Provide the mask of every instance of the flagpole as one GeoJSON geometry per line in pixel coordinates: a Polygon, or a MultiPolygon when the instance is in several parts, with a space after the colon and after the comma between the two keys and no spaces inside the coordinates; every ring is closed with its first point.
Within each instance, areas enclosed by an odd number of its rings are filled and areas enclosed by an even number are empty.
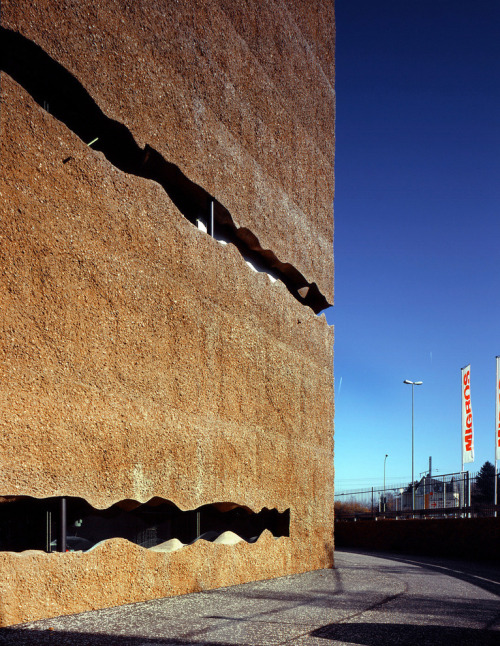
{"type": "MultiPolygon", "coordinates": [[[[495,507],[498,505],[498,472],[497,461],[495,458],[495,480],[494,497],[494,501],[495,507]]],[[[497,510],[495,509],[495,517],[497,517],[497,510]]]]}
{"type": "MultiPolygon", "coordinates": [[[[496,356],[496,372],[495,395],[495,448],[494,452],[495,462],[495,475],[494,498],[495,507],[498,505],[498,460],[500,453],[500,356],[496,356]]],[[[499,514],[495,508],[495,518],[499,514]]]]}

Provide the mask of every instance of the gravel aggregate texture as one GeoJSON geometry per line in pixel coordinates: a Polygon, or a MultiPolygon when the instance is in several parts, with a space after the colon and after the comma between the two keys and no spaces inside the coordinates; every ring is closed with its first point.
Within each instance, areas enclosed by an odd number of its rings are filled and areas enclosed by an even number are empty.
{"type": "Polygon", "coordinates": [[[301,2],[234,2],[223,0],[94,0],[33,3],[26,0],[4,0],[2,4],[2,25],[29,38],[78,79],[108,116],[127,127],[141,147],[148,143],[221,202],[230,211],[238,225],[247,227],[258,237],[263,248],[272,249],[281,260],[290,263],[320,287],[330,303],[333,299],[333,185],[335,98],[334,87],[334,61],[335,27],[333,2],[317,1],[309,4],[306,16],[301,2]]]}
{"type": "Polygon", "coordinates": [[[213,646],[231,645],[254,646],[285,644],[312,646],[355,644],[367,646],[412,646],[418,643],[434,646],[447,646],[451,643],[492,646],[500,643],[500,569],[493,565],[474,566],[463,561],[393,556],[382,558],[371,555],[336,551],[336,569],[323,570],[168,599],[155,600],[123,607],[40,621],[0,631],[0,644],[41,644],[86,646],[114,644],[128,646],[194,645],[213,646]]]}
{"type": "Polygon", "coordinates": [[[62,94],[84,87],[89,115],[102,113],[123,147],[104,154],[75,132],[71,110],[62,121],[41,98],[26,90],[22,68],[14,76],[1,71],[0,156],[0,496],[79,497],[101,510],[118,502],[162,499],[188,511],[213,502],[290,512],[289,536],[275,538],[266,530],[255,543],[218,544],[202,540],[171,553],[152,551],[117,537],[86,552],[44,554],[40,551],[0,552],[0,626],[325,568],[333,566],[333,328],[293,296],[282,281],[272,282],[266,272],[253,272],[233,244],[224,245],[191,224],[159,183],[125,170],[130,155],[149,146],[227,208],[237,226],[247,228],[260,244],[315,283],[329,301],[333,299],[332,219],[334,122],[333,3],[319,1],[305,13],[300,2],[215,2],[102,0],[29,2],[2,1],[1,32],[13,44],[54,60],[53,70],[64,69],[62,94]]]}

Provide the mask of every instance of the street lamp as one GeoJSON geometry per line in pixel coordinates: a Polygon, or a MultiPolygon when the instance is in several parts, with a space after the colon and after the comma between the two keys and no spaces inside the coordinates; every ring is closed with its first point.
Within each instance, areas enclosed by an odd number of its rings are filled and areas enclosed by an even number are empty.
{"type": "Polygon", "coordinates": [[[404,380],[403,384],[407,384],[412,386],[412,478],[411,482],[412,492],[412,512],[415,508],[415,498],[414,475],[414,386],[417,385],[417,386],[422,385],[423,381],[418,381],[414,382],[409,380],[404,380]]]}
{"type": "Polygon", "coordinates": [[[383,502],[384,500],[383,508],[384,514],[386,510],[386,496],[385,492],[386,488],[386,480],[385,476],[386,472],[386,461],[388,457],[388,454],[385,454],[384,463],[384,483],[383,490],[384,488],[383,495],[383,502]]]}

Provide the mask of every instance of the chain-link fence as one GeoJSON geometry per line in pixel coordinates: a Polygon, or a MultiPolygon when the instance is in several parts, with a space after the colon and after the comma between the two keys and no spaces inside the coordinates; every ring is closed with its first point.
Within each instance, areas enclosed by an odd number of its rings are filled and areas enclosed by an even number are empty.
{"type": "Polygon", "coordinates": [[[500,505],[494,503],[500,498],[500,474],[472,474],[467,471],[437,476],[428,474],[415,482],[396,487],[373,487],[362,490],[335,493],[335,517],[337,521],[379,518],[391,518],[402,519],[418,517],[426,518],[439,517],[466,517],[495,516],[500,514],[500,505]]]}

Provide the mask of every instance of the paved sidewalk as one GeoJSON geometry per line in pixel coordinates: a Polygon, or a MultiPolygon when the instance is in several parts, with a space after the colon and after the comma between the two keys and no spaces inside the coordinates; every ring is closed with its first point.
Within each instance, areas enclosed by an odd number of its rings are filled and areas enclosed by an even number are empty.
{"type": "Polygon", "coordinates": [[[211,646],[234,645],[244,646],[285,644],[295,646],[326,646],[337,644],[362,644],[367,646],[422,645],[429,646],[500,645],[500,567],[427,559],[424,566],[416,557],[384,557],[336,551],[336,568],[173,598],[159,600],[32,623],[0,630],[0,644],[71,646],[149,646],[186,645],[211,646]]]}

